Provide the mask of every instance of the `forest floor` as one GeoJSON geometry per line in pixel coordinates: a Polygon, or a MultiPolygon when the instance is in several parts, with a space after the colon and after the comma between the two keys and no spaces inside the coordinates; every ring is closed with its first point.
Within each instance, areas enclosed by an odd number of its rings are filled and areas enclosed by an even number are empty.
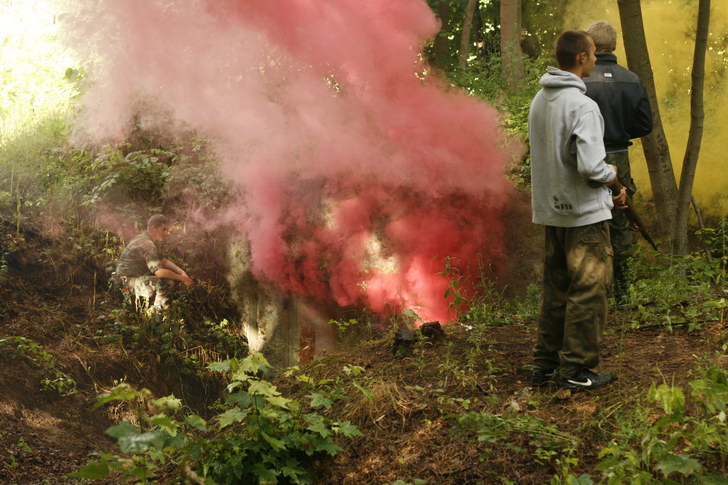
{"type": "MultiPolygon", "coordinates": [[[[359,382],[369,393],[350,393],[330,410],[358,426],[363,435],[340,444],[345,450],[334,459],[317,463],[314,483],[339,484],[387,484],[395,481],[446,484],[492,483],[547,484],[560,464],[554,458],[565,457],[564,448],[574,447],[568,456],[575,473],[594,473],[599,451],[618,433],[627,410],[638,406],[653,383],[687,387],[687,382],[697,377],[697,369],[713,364],[726,366],[724,346],[728,339],[728,328],[723,320],[708,322],[691,332],[688,325],[665,328],[660,325],[631,329],[632,311],[611,311],[603,345],[602,369],[614,370],[618,379],[605,389],[571,395],[551,388],[532,388],[528,381],[535,326],[533,318],[517,319],[506,325],[476,327],[456,323],[445,326],[445,338],[431,342],[424,341],[402,355],[393,355],[391,333],[376,333],[344,346],[345,350],[324,357],[302,367],[299,372],[332,382],[344,375],[344,366],[360,366],[363,370],[359,382]],[[466,413],[486,413],[495,416],[494,429],[511,414],[530,415],[544,426],[555,425],[562,434],[540,441],[516,426],[511,429],[511,438],[478,441],[473,428],[457,433],[455,422],[466,413]]],[[[212,403],[220,389],[213,383],[182,375],[148,345],[127,346],[113,339],[108,316],[121,302],[107,292],[101,268],[92,260],[77,261],[64,249],[69,241],[57,241],[27,230],[20,233],[6,221],[0,228],[0,245],[5,263],[0,284],[0,484],[50,484],[74,482],[65,476],[86,463],[94,452],[117,450],[114,441],[103,432],[124,416],[120,407],[108,406],[92,410],[97,395],[122,381],[151,390],[157,397],[174,393],[199,413],[212,403]]],[[[307,393],[300,381],[278,378],[275,383],[285,394],[307,393]]]]}

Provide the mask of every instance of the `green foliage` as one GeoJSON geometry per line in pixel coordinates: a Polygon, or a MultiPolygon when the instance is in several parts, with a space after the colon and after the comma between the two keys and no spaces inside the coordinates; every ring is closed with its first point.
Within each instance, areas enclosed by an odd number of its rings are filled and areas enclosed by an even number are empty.
{"type": "Polygon", "coordinates": [[[50,377],[46,377],[41,380],[41,389],[56,392],[61,396],[66,397],[77,393],[76,381],[56,367],[56,360],[53,355],[44,350],[43,346],[39,344],[32,339],[20,336],[13,336],[9,337],[0,338],[0,358],[11,355],[25,360],[35,367],[42,369],[45,373],[50,374],[50,377]]]}
{"type": "Polygon", "coordinates": [[[373,394],[363,383],[365,370],[363,367],[355,365],[346,365],[341,369],[346,377],[338,376],[334,379],[325,378],[317,380],[309,375],[300,373],[300,369],[296,366],[289,368],[283,376],[294,377],[296,381],[302,383],[307,394],[306,396],[311,400],[311,407],[315,409],[323,408],[327,409],[331,407],[333,403],[349,399],[359,392],[370,402],[373,398],[373,394]]]}
{"type": "MultiPolygon", "coordinates": [[[[518,140],[528,143],[528,114],[531,101],[540,88],[538,81],[545,71],[546,63],[543,59],[533,60],[524,58],[525,73],[523,78],[514,89],[508,89],[503,79],[501,57],[494,55],[468,64],[464,70],[455,70],[447,74],[453,85],[463,89],[471,95],[482,99],[488,102],[499,110],[501,115],[501,122],[504,130],[518,140]]],[[[522,162],[515,164],[509,168],[509,177],[519,188],[524,189],[530,186],[530,157],[526,156],[522,162]]]]}
{"type": "Polygon", "coordinates": [[[53,377],[41,380],[41,388],[45,390],[55,391],[60,395],[65,397],[78,393],[76,381],[72,378],[59,371],[55,371],[53,377]]]}
{"type": "Polygon", "coordinates": [[[342,319],[341,320],[329,319],[328,323],[337,327],[340,332],[344,332],[351,327],[356,325],[359,323],[357,319],[353,318],[348,320],[342,319]]]}
{"type": "Polygon", "coordinates": [[[114,309],[98,318],[104,326],[97,330],[95,337],[97,341],[132,349],[142,349],[157,356],[157,360],[182,375],[193,376],[204,379],[210,378],[206,368],[208,363],[223,359],[244,357],[248,352],[247,342],[229,318],[214,319],[207,315],[222,313],[225,309],[224,305],[216,303],[209,293],[222,291],[210,288],[206,282],[200,281],[191,291],[179,289],[169,306],[161,315],[150,314],[145,307],[137,308],[135,301],[126,301],[122,308],[114,309]]]}
{"type": "Polygon", "coordinates": [[[37,367],[43,367],[52,365],[56,359],[52,355],[44,350],[43,347],[32,339],[20,336],[11,336],[9,337],[0,338],[0,357],[4,356],[3,354],[7,352],[13,352],[15,355],[25,359],[33,365],[37,367]]]}
{"type": "Polygon", "coordinates": [[[477,442],[485,445],[485,451],[481,453],[480,459],[485,460],[494,455],[494,448],[504,448],[513,453],[523,455],[525,459],[531,459],[540,464],[550,463],[558,459],[563,460],[571,457],[576,452],[579,442],[578,438],[562,432],[554,425],[528,414],[508,414],[502,415],[483,412],[457,415],[457,428],[462,432],[474,432],[477,437],[477,442]]]}
{"type": "Polygon", "coordinates": [[[502,290],[497,288],[492,277],[485,271],[481,269],[480,281],[478,285],[476,295],[470,302],[469,308],[460,315],[460,320],[470,330],[483,331],[477,327],[483,326],[487,327],[508,325],[514,322],[532,320],[537,318],[540,300],[540,285],[533,283],[528,286],[525,298],[516,297],[511,301],[505,298],[502,290]]]}
{"type": "Polygon", "coordinates": [[[448,280],[448,286],[444,294],[444,299],[449,299],[448,308],[454,311],[458,317],[462,316],[464,309],[468,302],[465,291],[463,287],[463,282],[465,278],[462,272],[454,263],[454,258],[447,256],[444,260],[443,266],[437,274],[448,280]]]}
{"type": "Polygon", "coordinates": [[[74,100],[78,94],[79,78],[70,78],[65,75],[67,70],[76,64],[68,49],[56,42],[55,33],[58,23],[54,14],[46,4],[38,2],[24,2],[12,4],[0,5],[0,15],[7,23],[0,49],[0,56],[3,60],[3,68],[0,74],[0,167],[0,191],[9,194],[10,199],[18,204],[16,214],[19,223],[25,201],[40,199],[37,174],[53,151],[64,142],[68,132],[68,121],[73,111],[74,100]]]}
{"type": "Polygon", "coordinates": [[[634,281],[629,288],[627,300],[628,307],[634,307],[635,311],[631,313],[630,324],[632,328],[659,325],[671,330],[677,325],[686,326],[691,331],[703,328],[708,323],[725,321],[725,293],[715,293],[716,282],[722,280],[725,272],[721,258],[708,259],[705,254],[700,252],[690,255],[666,260],[652,253],[646,255],[640,246],[631,263],[634,281]]]}
{"type": "Polygon", "coordinates": [[[708,227],[698,231],[696,233],[707,252],[706,256],[707,268],[710,276],[716,285],[724,284],[726,273],[726,268],[728,265],[728,217],[721,217],[714,228],[708,227]]]}
{"type": "Polygon", "coordinates": [[[707,470],[726,472],[725,465],[728,454],[728,427],[726,423],[726,406],[728,402],[728,371],[714,366],[705,370],[699,379],[689,382],[691,401],[688,401],[682,388],[665,384],[657,386],[653,384],[647,393],[647,400],[654,408],[649,410],[650,420],[640,420],[631,424],[642,423],[641,429],[631,429],[628,440],[615,439],[600,451],[598,469],[602,474],[604,483],[610,484],[629,483],[699,483],[726,484],[728,480],[707,470]]]}
{"type": "Polygon", "coordinates": [[[102,479],[114,473],[145,483],[155,482],[163,469],[169,474],[187,469],[185,476],[176,477],[181,480],[195,474],[212,484],[261,483],[312,483],[307,467],[313,460],[326,456],[336,456],[341,450],[333,438],[361,436],[357,428],[347,421],[337,421],[317,413],[315,409],[329,409],[331,400],[319,392],[309,396],[310,404],[282,396],[274,385],[258,377],[269,369],[269,364],[261,354],[253,354],[242,360],[232,359],[211,364],[208,369],[228,375],[228,397],[216,407],[217,414],[207,421],[196,415],[181,416],[182,403],[172,396],[152,401],[152,406],[159,412],[150,417],[141,413],[142,404],[148,399],[148,391],[136,392],[127,385],[121,385],[100,396],[97,406],[113,401],[124,401],[136,404],[141,425],[137,427],[126,421],[107,429],[107,433],[116,439],[121,451],[126,457],[105,453],[70,476],[75,478],[102,479]]]}
{"type": "Polygon", "coordinates": [[[160,204],[162,192],[169,178],[169,167],[175,160],[176,155],[168,151],[157,149],[134,151],[124,154],[119,148],[97,156],[85,169],[89,186],[88,195],[85,202],[89,204],[95,204],[102,200],[108,203],[121,203],[128,200],[145,200],[152,204],[160,204]]]}

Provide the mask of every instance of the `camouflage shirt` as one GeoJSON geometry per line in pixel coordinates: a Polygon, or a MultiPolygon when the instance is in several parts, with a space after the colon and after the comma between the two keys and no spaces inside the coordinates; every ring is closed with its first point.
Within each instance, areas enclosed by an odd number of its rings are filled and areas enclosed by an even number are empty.
{"type": "Polygon", "coordinates": [[[146,231],[131,240],[120,256],[116,271],[118,275],[133,277],[148,275],[163,267],[161,261],[164,257],[159,243],[153,241],[146,231]]]}

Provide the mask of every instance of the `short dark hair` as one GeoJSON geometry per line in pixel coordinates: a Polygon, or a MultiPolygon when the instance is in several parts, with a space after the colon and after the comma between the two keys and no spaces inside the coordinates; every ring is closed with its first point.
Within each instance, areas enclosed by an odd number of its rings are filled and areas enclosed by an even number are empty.
{"type": "Polygon", "coordinates": [[[169,225],[169,221],[167,217],[161,214],[155,214],[150,217],[147,223],[147,230],[155,229],[162,226],[169,225]]]}
{"type": "Polygon", "coordinates": [[[588,53],[590,45],[589,40],[590,36],[587,32],[580,30],[570,30],[561,34],[557,40],[556,45],[556,56],[560,69],[566,69],[574,67],[577,63],[576,57],[583,52],[588,53]]]}

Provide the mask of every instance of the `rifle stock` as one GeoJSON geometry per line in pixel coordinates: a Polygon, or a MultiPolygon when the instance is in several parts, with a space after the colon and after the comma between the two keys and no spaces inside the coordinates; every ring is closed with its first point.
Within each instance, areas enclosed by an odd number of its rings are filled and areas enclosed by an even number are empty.
{"type": "MultiPolygon", "coordinates": [[[[652,246],[654,250],[658,251],[657,245],[647,230],[641,219],[634,209],[632,205],[631,197],[627,193],[627,208],[624,209],[625,215],[631,224],[637,228],[647,242],[652,246]]],[[[617,178],[614,184],[614,188],[617,190],[621,190],[623,186],[617,178]]]]}

